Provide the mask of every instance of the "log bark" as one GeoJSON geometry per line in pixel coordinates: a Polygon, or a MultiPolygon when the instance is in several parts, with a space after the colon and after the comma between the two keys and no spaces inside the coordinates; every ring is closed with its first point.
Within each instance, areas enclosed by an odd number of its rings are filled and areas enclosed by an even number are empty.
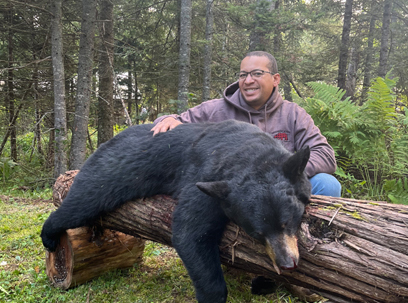
{"type": "MultiPolygon", "coordinates": [[[[408,302],[408,206],[369,201],[317,196],[313,196],[304,216],[298,238],[301,260],[296,271],[285,271],[280,275],[276,274],[263,246],[249,236],[237,226],[231,223],[227,225],[220,247],[220,253],[223,264],[249,272],[269,277],[281,282],[294,284],[312,289],[334,302],[408,302]]],[[[103,227],[171,246],[171,214],[177,202],[167,196],[160,195],[136,200],[127,203],[101,220],[103,227]]]]}

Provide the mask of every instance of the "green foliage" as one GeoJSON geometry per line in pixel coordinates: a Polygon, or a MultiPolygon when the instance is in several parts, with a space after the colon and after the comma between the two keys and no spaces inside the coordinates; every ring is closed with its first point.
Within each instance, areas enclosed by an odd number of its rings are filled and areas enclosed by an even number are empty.
{"type": "Polygon", "coordinates": [[[388,199],[393,203],[401,204],[405,204],[408,205],[408,178],[401,178],[403,179],[393,180],[386,180],[384,183],[384,189],[387,193],[388,199]]]}
{"type": "Polygon", "coordinates": [[[297,101],[313,118],[316,124],[334,148],[338,162],[337,174],[343,182],[344,196],[351,196],[355,198],[365,198],[375,200],[387,200],[401,203],[408,195],[408,187],[404,186],[408,170],[408,160],[406,152],[408,146],[407,119],[404,115],[395,112],[395,96],[393,92],[397,79],[386,79],[378,78],[374,80],[369,92],[367,101],[361,106],[352,102],[350,98],[344,98],[345,92],[336,87],[321,83],[314,82],[308,84],[315,93],[313,97],[297,101]]]}
{"type": "MultiPolygon", "coordinates": [[[[178,100],[170,99],[168,102],[167,108],[161,113],[158,116],[173,114],[178,114],[182,112],[187,110],[189,108],[185,108],[185,109],[180,111],[180,106],[181,108],[182,101],[178,100]]],[[[188,93],[188,107],[192,107],[196,105],[197,105],[197,98],[195,94],[193,93],[188,93]]]]}
{"type": "MultiPolygon", "coordinates": [[[[18,157],[17,161],[13,161],[10,157],[10,142],[7,142],[3,151],[3,157],[0,158],[0,183],[4,188],[11,187],[25,187],[37,190],[49,186],[52,181],[50,167],[47,167],[46,152],[43,148],[41,154],[37,147],[37,143],[34,139],[34,132],[28,132],[17,137],[18,157]]],[[[41,143],[43,147],[48,145],[48,137],[44,136],[41,143]]]]}
{"type": "Polygon", "coordinates": [[[313,82],[307,84],[315,91],[315,96],[307,99],[300,103],[314,119],[316,125],[321,129],[322,133],[326,136],[338,155],[349,156],[354,153],[353,149],[356,144],[360,144],[367,139],[362,129],[365,129],[364,121],[361,116],[358,106],[351,102],[350,98],[343,99],[345,92],[335,87],[322,83],[313,82]]]}
{"type": "Polygon", "coordinates": [[[177,114],[179,110],[178,110],[182,103],[182,101],[173,99],[170,99],[168,102],[167,112],[164,112],[161,114],[160,115],[177,114]]]}
{"type": "Polygon", "coordinates": [[[11,177],[13,167],[17,165],[17,163],[12,160],[13,159],[2,157],[4,158],[0,158],[0,180],[3,180],[3,183],[11,177]]]}

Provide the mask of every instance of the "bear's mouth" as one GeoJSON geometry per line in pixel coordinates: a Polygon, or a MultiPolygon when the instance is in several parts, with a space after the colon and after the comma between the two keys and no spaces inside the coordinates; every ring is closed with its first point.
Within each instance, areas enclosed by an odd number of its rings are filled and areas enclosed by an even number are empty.
{"type": "Polygon", "coordinates": [[[266,239],[266,251],[268,255],[272,262],[274,268],[277,273],[281,274],[282,270],[293,270],[298,267],[299,255],[296,236],[282,235],[277,236],[272,239],[266,239]]]}
{"type": "Polygon", "coordinates": [[[293,264],[293,266],[289,267],[285,266],[281,266],[282,269],[285,270],[293,270],[297,268],[298,267],[295,260],[292,258],[293,264]]]}

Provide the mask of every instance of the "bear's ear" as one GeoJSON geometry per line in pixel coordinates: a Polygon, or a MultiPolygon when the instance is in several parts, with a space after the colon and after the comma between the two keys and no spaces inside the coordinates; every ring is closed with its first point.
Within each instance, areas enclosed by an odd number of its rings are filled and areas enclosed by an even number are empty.
{"type": "Polygon", "coordinates": [[[305,146],[300,150],[290,157],[282,166],[285,177],[286,177],[293,183],[297,181],[298,179],[303,173],[308,162],[310,155],[310,150],[309,146],[305,146]]]}
{"type": "Polygon", "coordinates": [[[230,193],[230,189],[226,181],[216,181],[212,182],[197,182],[196,185],[201,191],[210,196],[214,198],[222,199],[226,199],[229,193],[230,193]]]}

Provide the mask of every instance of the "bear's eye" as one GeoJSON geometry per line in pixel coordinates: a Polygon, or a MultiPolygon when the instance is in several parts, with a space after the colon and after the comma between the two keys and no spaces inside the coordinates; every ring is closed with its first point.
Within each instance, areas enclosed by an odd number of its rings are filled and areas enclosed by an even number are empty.
{"type": "Polygon", "coordinates": [[[262,243],[264,242],[265,238],[262,232],[253,231],[255,232],[253,232],[249,235],[256,239],[262,243]]]}
{"type": "Polygon", "coordinates": [[[302,203],[306,205],[307,204],[310,202],[309,199],[310,197],[306,195],[302,194],[300,194],[299,193],[298,198],[302,203]]]}

